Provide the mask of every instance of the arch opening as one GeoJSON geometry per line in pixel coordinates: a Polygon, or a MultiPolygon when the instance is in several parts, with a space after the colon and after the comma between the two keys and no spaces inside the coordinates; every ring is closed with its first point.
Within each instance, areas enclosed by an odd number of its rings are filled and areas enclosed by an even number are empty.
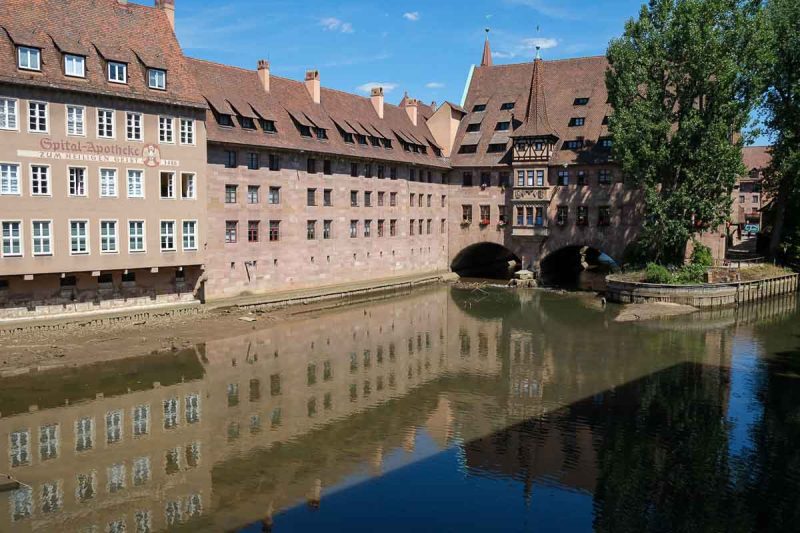
{"type": "Polygon", "coordinates": [[[620,269],[613,258],[596,248],[588,246],[568,246],[555,251],[544,258],[540,264],[540,279],[542,284],[546,286],[555,286],[575,290],[605,290],[605,276],[620,269]]]}
{"type": "Polygon", "coordinates": [[[516,270],[520,269],[520,259],[510,250],[499,244],[486,242],[469,245],[456,255],[451,264],[451,270],[462,277],[468,277],[498,279],[510,279],[516,270]]]}

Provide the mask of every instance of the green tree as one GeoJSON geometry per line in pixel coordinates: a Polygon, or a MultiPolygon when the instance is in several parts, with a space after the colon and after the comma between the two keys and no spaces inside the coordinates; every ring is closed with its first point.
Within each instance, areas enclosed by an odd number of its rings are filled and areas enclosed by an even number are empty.
{"type": "Polygon", "coordinates": [[[790,257],[797,254],[793,259],[800,258],[800,214],[796,208],[800,203],[800,3],[796,0],[770,0],[766,6],[767,45],[765,49],[767,56],[764,78],[766,82],[764,105],[767,126],[773,134],[772,163],[767,172],[764,185],[772,197],[771,213],[772,223],[772,232],[769,251],[774,257],[782,246],[790,257]]]}
{"type": "Polygon", "coordinates": [[[729,217],[732,191],[737,176],[744,172],[741,149],[745,140],[741,134],[759,97],[758,70],[754,67],[760,59],[758,37],[760,7],[758,1],[728,0],[651,0],[641,10],[638,20],[627,21],[623,35],[611,41],[607,53],[610,65],[606,81],[614,113],[610,120],[614,157],[620,163],[626,181],[643,189],[646,205],[645,220],[639,242],[641,259],[682,265],[687,242],[698,230],[715,228],[729,217]]]}

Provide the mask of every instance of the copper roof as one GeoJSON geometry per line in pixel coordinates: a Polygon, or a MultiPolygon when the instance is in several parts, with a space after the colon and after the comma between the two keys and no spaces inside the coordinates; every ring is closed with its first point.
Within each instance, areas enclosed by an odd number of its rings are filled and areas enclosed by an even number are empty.
{"type": "MultiPolygon", "coordinates": [[[[609,154],[596,146],[597,140],[608,135],[607,126],[603,125],[603,118],[611,114],[605,83],[605,75],[608,65],[604,56],[542,61],[538,82],[546,109],[547,122],[559,140],[551,164],[604,162],[609,154]],[[560,149],[565,141],[585,138],[585,148],[578,150],[560,149]],[[568,127],[569,120],[574,117],[585,117],[584,126],[568,127]],[[581,106],[573,105],[576,98],[589,98],[588,104],[581,106]]],[[[517,135],[530,111],[533,92],[534,62],[475,68],[464,106],[468,114],[462,120],[457,134],[451,162],[453,166],[507,166],[507,153],[486,153],[494,136],[497,122],[509,121],[513,113],[512,130],[507,132],[509,136],[517,135]],[[459,148],[465,144],[477,144],[476,153],[458,154],[459,148]],[[481,131],[467,134],[467,125],[478,121],[477,117],[481,117],[481,131]],[[475,104],[486,104],[485,112],[472,112],[475,104]],[[503,103],[514,103],[514,111],[500,110],[503,103]]]]}
{"type": "Polygon", "coordinates": [[[0,82],[116,96],[133,99],[206,108],[205,102],[197,90],[167,16],[162,9],[130,3],[124,4],[114,0],[1,0],[0,8],[0,82]],[[41,73],[17,69],[16,48],[19,44],[41,48],[41,73]],[[63,53],[86,55],[86,78],[66,77],[63,71],[63,53]],[[128,63],[128,84],[120,84],[107,81],[106,60],[120,60],[128,63]],[[167,86],[165,91],[148,89],[146,67],[167,69],[167,86]]]}
{"type": "Polygon", "coordinates": [[[218,103],[226,101],[241,105],[248,104],[260,114],[269,114],[275,122],[277,133],[267,133],[260,130],[248,130],[237,127],[220,126],[210,111],[207,117],[207,135],[210,142],[269,147],[293,150],[304,150],[313,152],[435,167],[444,169],[448,168],[447,160],[436,156],[426,140],[433,137],[422,116],[415,127],[403,108],[384,103],[384,119],[379,118],[369,98],[326,88],[321,89],[320,104],[314,104],[303,82],[270,75],[270,93],[264,91],[256,71],[188,58],[188,65],[195,77],[198,89],[216,111],[218,103]],[[338,128],[350,133],[357,133],[369,136],[386,136],[393,141],[393,148],[375,147],[370,144],[346,143],[338,128]],[[292,121],[305,125],[327,128],[328,140],[320,140],[315,137],[302,137],[292,121]],[[426,145],[427,154],[406,152],[398,141],[426,145]]]}

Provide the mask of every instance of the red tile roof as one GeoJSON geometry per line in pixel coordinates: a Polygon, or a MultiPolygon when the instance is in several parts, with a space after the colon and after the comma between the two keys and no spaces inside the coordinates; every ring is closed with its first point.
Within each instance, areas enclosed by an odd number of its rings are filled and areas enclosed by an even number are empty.
{"type": "Polygon", "coordinates": [[[1,0],[0,5],[0,82],[116,96],[125,98],[205,108],[205,102],[197,90],[167,16],[163,10],[131,3],[122,4],[115,0],[1,0]],[[42,68],[40,73],[17,69],[16,46],[25,45],[41,48],[42,68]],[[63,53],[86,55],[86,78],[66,77],[63,70],[63,53]],[[107,59],[128,62],[128,84],[118,84],[107,81],[107,59]],[[167,69],[167,89],[163,91],[148,88],[147,67],[167,69]]]}
{"type": "MultiPolygon", "coordinates": [[[[548,121],[555,133],[560,139],[551,164],[601,163],[607,160],[608,153],[596,146],[597,141],[608,134],[607,126],[603,125],[603,118],[611,114],[605,83],[605,75],[608,65],[604,56],[542,61],[541,87],[545,96],[548,121]],[[578,150],[561,149],[564,141],[585,139],[585,148],[578,150]],[[568,127],[569,120],[575,117],[585,117],[584,126],[568,127]],[[587,105],[574,105],[575,98],[589,98],[587,105]]],[[[508,153],[486,153],[493,138],[502,142],[501,137],[513,135],[513,131],[495,132],[497,122],[513,121],[515,127],[519,127],[524,123],[532,92],[533,62],[516,64],[476,67],[469,86],[465,107],[468,114],[459,127],[451,162],[455,166],[506,166],[509,161],[508,153]],[[477,144],[476,154],[459,154],[459,147],[465,144],[477,144]],[[480,133],[466,133],[468,123],[481,123],[480,133]],[[513,111],[501,110],[500,105],[511,102],[515,104],[513,111]],[[486,111],[473,112],[475,104],[486,104],[486,111]]]]}
{"type": "MultiPolygon", "coordinates": [[[[320,104],[314,104],[303,82],[270,75],[270,93],[264,91],[256,71],[189,58],[188,62],[200,91],[215,111],[227,114],[232,113],[231,106],[240,114],[253,112],[262,118],[275,121],[277,133],[269,134],[259,130],[246,130],[239,127],[220,126],[210,111],[207,116],[207,136],[211,142],[301,150],[384,161],[408,163],[444,169],[448,168],[447,160],[436,156],[431,148],[435,143],[423,117],[419,117],[417,127],[412,123],[405,109],[386,103],[384,107],[384,118],[380,119],[369,98],[325,88],[321,89],[320,104]],[[386,137],[393,141],[393,149],[344,142],[338,128],[347,132],[386,137]],[[301,136],[293,120],[304,125],[326,128],[328,139],[324,141],[301,136]],[[405,152],[398,139],[426,145],[428,154],[405,152]]],[[[424,106],[420,105],[420,116],[424,106]]]]}
{"type": "Polygon", "coordinates": [[[762,170],[769,166],[771,162],[770,146],[751,146],[743,148],[743,162],[748,172],[755,170],[762,170]]]}

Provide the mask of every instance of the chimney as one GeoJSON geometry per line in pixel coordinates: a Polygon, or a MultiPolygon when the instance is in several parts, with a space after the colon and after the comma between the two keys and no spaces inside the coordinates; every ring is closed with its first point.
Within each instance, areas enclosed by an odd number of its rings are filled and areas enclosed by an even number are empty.
{"type": "Polygon", "coordinates": [[[413,98],[409,98],[404,107],[410,119],[414,126],[418,126],[418,109],[419,101],[413,98]]]}
{"type": "Polygon", "coordinates": [[[305,78],[305,85],[314,103],[319,104],[320,102],[320,75],[318,70],[307,70],[305,78]]]}
{"type": "Polygon", "coordinates": [[[266,93],[270,93],[270,65],[269,61],[261,59],[262,60],[258,60],[257,67],[258,77],[263,89],[266,93]]]}
{"type": "Polygon", "coordinates": [[[371,89],[371,101],[373,106],[378,114],[379,118],[384,119],[384,92],[383,87],[375,87],[371,89]]]}
{"type": "Polygon", "coordinates": [[[161,9],[165,12],[173,30],[175,29],[175,0],[155,0],[155,8],[161,9]]]}

